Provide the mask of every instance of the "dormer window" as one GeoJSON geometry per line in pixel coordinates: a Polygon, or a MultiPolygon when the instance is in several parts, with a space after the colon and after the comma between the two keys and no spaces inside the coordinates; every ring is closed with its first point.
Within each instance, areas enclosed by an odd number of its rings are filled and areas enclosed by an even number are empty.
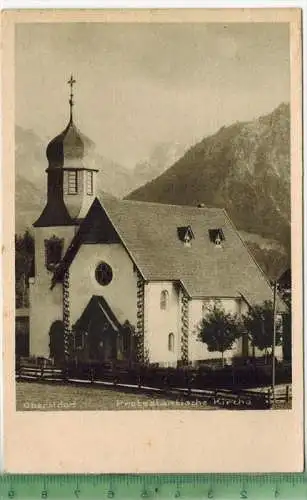
{"type": "Polygon", "coordinates": [[[222,247],[222,243],[225,239],[224,233],[223,232],[221,228],[217,228],[215,229],[209,229],[209,237],[211,242],[215,244],[216,247],[220,248],[222,247]]]}
{"type": "Polygon", "coordinates": [[[178,238],[183,242],[184,246],[186,246],[190,247],[191,245],[192,239],[194,239],[194,235],[191,226],[181,226],[183,227],[178,227],[177,230],[178,238]]]}
{"type": "Polygon", "coordinates": [[[45,240],[45,258],[46,268],[50,271],[54,271],[57,265],[60,261],[62,257],[62,253],[64,241],[65,240],[57,238],[55,235],[51,238],[45,240]]]}

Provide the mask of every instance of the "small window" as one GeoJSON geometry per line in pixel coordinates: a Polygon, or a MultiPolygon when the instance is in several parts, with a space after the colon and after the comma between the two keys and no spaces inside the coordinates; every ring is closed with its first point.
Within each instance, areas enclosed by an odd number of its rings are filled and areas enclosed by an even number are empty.
{"type": "Polygon", "coordinates": [[[215,242],[214,242],[217,247],[221,247],[222,241],[219,235],[218,234],[215,240],[215,242]]]}
{"type": "Polygon", "coordinates": [[[169,294],[167,290],[163,290],[161,293],[160,298],[160,309],[162,310],[166,310],[168,307],[169,294]]]}
{"type": "Polygon", "coordinates": [[[97,281],[100,285],[105,286],[109,284],[112,280],[113,276],[112,268],[106,263],[105,262],[101,262],[96,268],[95,273],[95,277],[97,281]]]}
{"type": "Polygon", "coordinates": [[[45,241],[45,260],[46,268],[51,271],[53,271],[57,265],[61,260],[64,240],[60,239],[55,236],[51,237],[53,238],[47,239],[45,241]]]}
{"type": "Polygon", "coordinates": [[[77,173],[77,171],[73,170],[71,171],[65,171],[64,174],[64,194],[77,194],[78,190],[77,173]]]}
{"type": "Polygon", "coordinates": [[[175,334],[171,333],[168,336],[168,349],[170,352],[174,352],[174,335],[175,334]]]}
{"type": "Polygon", "coordinates": [[[87,195],[93,195],[93,172],[89,171],[87,171],[86,174],[86,189],[87,195]]]}

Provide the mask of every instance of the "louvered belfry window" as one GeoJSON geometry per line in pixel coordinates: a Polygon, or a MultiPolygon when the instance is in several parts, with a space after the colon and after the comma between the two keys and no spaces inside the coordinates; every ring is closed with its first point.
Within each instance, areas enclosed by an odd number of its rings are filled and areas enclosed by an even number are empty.
{"type": "Polygon", "coordinates": [[[70,171],[65,171],[64,174],[64,194],[77,194],[78,190],[78,185],[77,172],[76,170],[72,170],[70,171]]]}
{"type": "Polygon", "coordinates": [[[87,171],[86,174],[86,189],[87,195],[92,195],[93,193],[93,172],[89,171],[87,171]]]}

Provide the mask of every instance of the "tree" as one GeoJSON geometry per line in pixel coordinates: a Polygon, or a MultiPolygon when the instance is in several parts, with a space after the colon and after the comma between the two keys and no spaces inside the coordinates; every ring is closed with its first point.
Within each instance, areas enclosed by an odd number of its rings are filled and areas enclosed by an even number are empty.
{"type": "MultiPolygon", "coordinates": [[[[265,351],[265,356],[267,356],[269,347],[272,351],[273,337],[273,306],[271,301],[266,301],[262,304],[256,305],[250,308],[247,314],[242,317],[243,328],[247,331],[249,339],[251,342],[252,346],[265,351]]],[[[282,325],[277,321],[276,336],[276,345],[280,345],[282,341],[282,325]]]]}
{"type": "Polygon", "coordinates": [[[28,230],[22,235],[15,235],[15,267],[16,307],[24,307],[28,305],[28,279],[30,275],[33,264],[34,258],[34,241],[31,235],[28,230]]]}
{"type": "Polygon", "coordinates": [[[283,315],[283,357],[285,361],[291,362],[292,358],[292,327],[291,308],[289,308],[283,315]]]}
{"type": "Polygon", "coordinates": [[[224,367],[224,355],[225,351],[231,349],[236,339],[241,336],[241,331],[239,318],[236,314],[226,313],[220,303],[215,302],[213,306],[209,307],[207,313],[201,321],[198,327],[198,339],[207,344],[208,350],[211,352],[220,352],[222,356],[222,364],[224,367]]]}

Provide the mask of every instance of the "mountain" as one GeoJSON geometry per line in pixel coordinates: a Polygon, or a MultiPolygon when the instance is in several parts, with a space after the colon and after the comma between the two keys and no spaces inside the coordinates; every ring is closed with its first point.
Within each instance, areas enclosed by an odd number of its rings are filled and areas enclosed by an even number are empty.
{"type": "Polygon", "coordinates": [[[238,122],[228,127],[223,127],[215,134],[204,139],[191,148],[162,175],[129,194],[129,199],[175,204],[197,205],[202,203],[206,205],[225,208],[262,267],[272,277],[283,269],[290,262],[290,111],[289,104],[283,103],[271,113],[249,122],[238,122]]]}
{"type": "Polygon", "coordinates": [[[147,159],[144,160],[137,163],[133,171],[135,185],[135,189],[152,180],[160,175],[170,167],[182,156],[186,148],[185,146],[179,143],[165,142],[160,142],[153,147],[147,159]]]}

